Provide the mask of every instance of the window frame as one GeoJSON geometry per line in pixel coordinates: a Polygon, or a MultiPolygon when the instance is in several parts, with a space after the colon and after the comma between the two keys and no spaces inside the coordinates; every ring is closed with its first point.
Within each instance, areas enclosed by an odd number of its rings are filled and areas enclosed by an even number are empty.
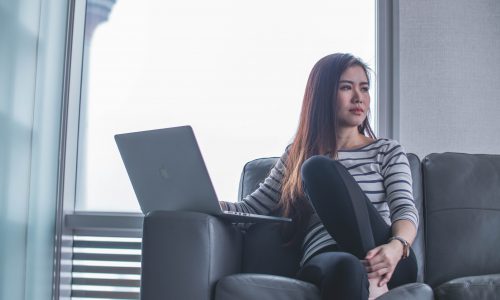
{"type": "MultiPolygon", "coordinates": [[[[87,0],[70,0],[68,4],[68,13],[65,60],[63,108],[61,116],[59,181],[56,217],[54,272],[53,299],[71,298],[71,278],[66,275],[71,274],[72,268],[73,225],[66,223],[75,218],[76,185],[78,154],[78,142],[81,106],[82,85],[83,77],[85,23],[87,0]]],[[[399,102],[397,101],[399,93],[397,80],[399,72],[397,64],[398,60],[398,28],[399,24],[398,15],[398,1],[385,0],[375,1],[375,6],[375,66],[377,71],[375,91],[376,99],[375,107],[376,113],[374,120],[378,136],[397,139],[399,135],[399,102]]],[[[136,228],[135,221],[130,221],[130,228],[136,228]]],[[[113,213],[109,215],[130,215],[130,213],[113,213]]],[[[94,220],[91,216],[88,220],[94,220]]]]}

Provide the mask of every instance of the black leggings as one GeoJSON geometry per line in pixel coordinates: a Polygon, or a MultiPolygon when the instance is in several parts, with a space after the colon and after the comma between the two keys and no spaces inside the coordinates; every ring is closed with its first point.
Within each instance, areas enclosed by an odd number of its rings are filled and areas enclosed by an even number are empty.
{"type": "MultiPolygon", "coordinates": [[[[316,212],[327,230],[337,243],[338,252],[324,251],[315,255],[304,264],[298,274],[298,278],[315,284],[321,289],[322,300],[339,299],[367,299],[369,285],[366,272],[359,259],[363,259],[369,250],[386,243],[392,234],[391,228],[383,219],[363,192],[358,184],[341,163],[324,156],[313,156],[304,162],[301,171],[304,189],[316,212]]],[[[417,264],[415,255],[412,250],[408,259],[400,260],[391,279],[388,284],[389,288],[416,281],[417,271],[417,264]]]]}

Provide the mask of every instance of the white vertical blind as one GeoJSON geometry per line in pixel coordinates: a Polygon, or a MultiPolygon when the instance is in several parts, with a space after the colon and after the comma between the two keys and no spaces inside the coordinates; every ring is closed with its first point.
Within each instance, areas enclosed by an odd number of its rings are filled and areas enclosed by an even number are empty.
{"type": "Polygon", "coordinates": [[[54,0],[0,1],[0,299],[50,299],[52,294],[52,283],[55,216],[59,143],[60,109],[62,96],[63,62],[65,42],[66,14],[67,2],[54,0]]]}

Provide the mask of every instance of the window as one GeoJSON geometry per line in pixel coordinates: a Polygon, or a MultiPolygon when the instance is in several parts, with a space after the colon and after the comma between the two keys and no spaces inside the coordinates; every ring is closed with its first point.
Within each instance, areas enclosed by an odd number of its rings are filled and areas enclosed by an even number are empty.
{"type": "Polygon", "coordinates": [[[309,71],[317,60],[325,55],[336,52],[350,52],[362,58],[373,68],[375,64],[375,2],[362,0],[350,1],[269,1],[259,0],[248,2],[224,0],[205,1],[197,0],[176,1],[88,0],[87,7],[83,84],[81,99],[76,211],[118,211],[139,212],[139,207],[113,138],[113,134],[189,124],[193,127],[220,200],[236,201],[239,176],[245,162],[262,156],[279,156],[291,140],[296,129],[304,89],[309,71]]]}
{"type": "MultiPolygon", "coordinates": [[[[74,31],[70,99],[80,98],[79,108],[74,106],[79,101],[70,101],[68,117],[67,153],[65,169],[64,226],[61,236],[59,287],[62,295],[77,299],[100,298],[139,299],[142,215],[113,138],[118,133],[144,130],[190,124],[194,129],[212,179],[221,200],[236,201],[240,172],[245,162],[259,157],[280,155],[291,140],[296,129],[303,94],[308,74],[314,63],[323,56],[335,52],[350,52],[362,58],[374,69],[375,63],[375,1],[358,0],[347,2],[319,0],[314,3],[258,0],[250,2],[185,0],[181,1],[75,0],[74,31]],[[84,64],[80,71],[81,56],[84,64]]],[[[372,92],[372,113],[377,105],[372,92]]]]}

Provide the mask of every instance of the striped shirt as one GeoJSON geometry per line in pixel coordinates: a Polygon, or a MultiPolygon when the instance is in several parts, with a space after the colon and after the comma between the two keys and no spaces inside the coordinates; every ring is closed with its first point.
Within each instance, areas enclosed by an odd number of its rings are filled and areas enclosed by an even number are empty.
{"type": "MultiPolygon", "coordinates": [[[[405,151],[397,141],[388,139],[379,139],[360,148],[347,150],[339,150],[337,159],[349,172],[388,225],[398,220],[410,220],[418,229],[418,213],[414,203],[412,191],[412,181],[409,163],[405,151]]],[[[226,202],[222,203],[228,210],[259,214],[269,214],[277,208],[281,195],[281,183],[284,176],[285,164],[288,154],[286,150],[271,171],[268,177],[260,184],[259,188],[238,203],[226,202]]],[[[302,254],[301,265],[321,249],[336,244],[315,213],[310,218],[306,235],[302,244],[302,254]]]]}

